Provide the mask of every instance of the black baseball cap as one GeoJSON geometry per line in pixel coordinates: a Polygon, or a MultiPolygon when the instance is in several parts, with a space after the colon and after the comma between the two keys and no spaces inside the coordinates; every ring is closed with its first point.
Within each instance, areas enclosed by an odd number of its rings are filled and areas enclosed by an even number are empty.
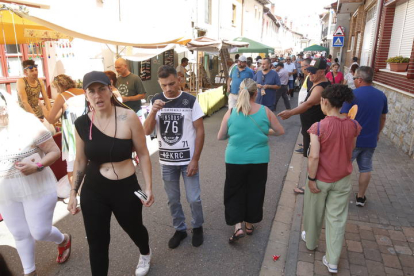
{"type": "Polygon", "coordinates": [[[316,70],[325,70],[327,68],[327,64],[325,59],[322,59],[319,58],[312,60],[308,68],[306,68],[307,71],[313,74],[314,74],[318,71],[316,70]]]}
{"type": "Polygon", "coordinates": [[[86,90],[91,84],[96,83],[100,83],[106,85],[110,85],[111,83],[109,78],[104,72],[98,71],[92,71],[84,75],[83,82],[83,89],[86,90]]]}
{"type": "Polygon", "coordinates": [[[275,67],[281,66],[280,67],[284,68],[284,63],[282,62],[278,62],[280,63],[277,63],[275,67]]]}

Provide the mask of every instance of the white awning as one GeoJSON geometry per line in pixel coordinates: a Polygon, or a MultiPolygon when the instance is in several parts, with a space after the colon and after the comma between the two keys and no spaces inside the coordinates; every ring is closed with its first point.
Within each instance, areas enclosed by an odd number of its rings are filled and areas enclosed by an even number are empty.
{"type": "Polygon", "coordinates": [[[146,47],[153,47],[159,45],[165,46],[171,43],[177,43],[185,34],[180,30],[184,30],[184,21],[175,20],[173,24],[166,24],[165,21],[159,21],[154,19],[150,24],[136,20],[136,24],[126,24],[115,19],[111,20],[106,14],[99,14],[99,11],[89,12],[91,11],[80,11],[76,15],[65,10],[59,9],[48,10],[44,9],[30,8],[25,6],[7,5],[9,10],[21,17],[71,37],[79,38],[96,42],[116,45],[146,47]]]}

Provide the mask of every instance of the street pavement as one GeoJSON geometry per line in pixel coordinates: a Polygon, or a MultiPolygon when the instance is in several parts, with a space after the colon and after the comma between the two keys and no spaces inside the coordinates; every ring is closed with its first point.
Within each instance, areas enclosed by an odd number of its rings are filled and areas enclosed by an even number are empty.
{"type": "MultiPolygon", "coordinates": [[[[270,136],[271,159],[269,165],[263,222],[259,223],[253,236],[247,236],[234,245],[228,244],[228,238],[232,235],[233,227],[227,226],[224,219],[223,191],[225,176],[224,154],[227,141],[220,141],[216,139],[222,118],[227,109],[223,109],[204,120],[206,135],[204,147],[200,163],[200,174],[205,222],[204,226],[205,240],[203,245],[195,249],[191,244],[191,213],[185,198],[185,192],[182,193],[182,201],[187,220],[189,236],[174,250],[169,249],[167,244],[174,231],[161,178],[155,140],[148,143],[150,152],[154,152],[151,158],[153,166],[153,186],[155,198],[155,202],[152,207],[144,209],[143,216],[145,225],[149,231],[150,243],[153,253],[150,275],[259,275],[282,188],[292,155],[300,127],[299,117],[295,116],[286,121],[281,122],[285,129],[285,135],[278,137],[270,136]]],[[[46,242],[36,242],[36,264],[39,275],[66,275],[71,276],[90,275],[88,248],[81,214],[74,216],[68,214],[65,206],[62,202],[58,202],[55,213],[54,225],[63,231],[72,234],[72,255],[66,264],[61,265],[55,264],[56,254],[56,245],[46,242]]],[[[134,270],[139,258],[139,251],[113,217],[111,227],[110,264],[109,275],[134,275],[134,270]]],[[[0,225],[0,252],[14,275],[21,275],[22,269],[18,255],[14,247],[14,243],[3,221],[0,225]]],[[[284,109],[283,101],[279,101],[277,113],[284,109]]],[[[290,101],[295,107],[297,102],[297,96],[290,101]]],[[[143,184],[142,177],[138,169],[138,177],[143,184]]]]}
{"type": "MultiPolygon", "coordinates": [[[[345,239],[338,268],[340,275],[414,275],[414,161],[397,149],[385,136],[381,136],[373,158],[374,171],[366,194],[367,200],[365,207],[356,207],[355,202],[355,194],[358,190],[358,169],[355,161],[352,177],[353,190],[349,199],[349,214],[346,228],[345,239]]],[[[279,203],[268,244],[267,252],[262,265],[261,276],[270,275],[274,276],[283,275],[298,275],[302,276],[315,275],[330,275],[322,262],[322,258],[326,250],[325,233],[323,228],[318,247],[315,251],[307,250],[305,244],[301,239],[303,199],[302,195],[293,196],[291,192],[295,186],[305,184],[307,163],[305,158],[296,155],[292,158],[279,203]],[[278,261],[272,261],[271,255],[283,252],[278,261]]]]}

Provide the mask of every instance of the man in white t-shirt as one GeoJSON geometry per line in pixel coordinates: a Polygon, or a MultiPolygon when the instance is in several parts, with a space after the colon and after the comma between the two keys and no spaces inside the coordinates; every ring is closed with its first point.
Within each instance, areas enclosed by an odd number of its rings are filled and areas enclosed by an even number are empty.
{"type": "Polygon", "coordinates": [[[187,75],[187,69],[185,68],[188,64],[189,61],[188,58],[185,57],[181,59],[181,64],[177,66],[176,70],[180,79],[180,84],[181,90],[184,90],[186,87],[186,83],[187,83],[186,79],[187,75]]]}
{"type": "Polygon", "coordinates": [[[195,97],[190,94],[180,90],[179,78],[175,69],[167,65],[159,67],[158,74],[159,82],[163,92],[155,95],[151,101],[151,110],[144,124],[145,134],[150,135],[156,128],[159,147],[159,158],[164,186],[168,199],[168,204],[173,220],[173,225],[176,231],[174,235],[170,240],[168,246],[172,249],[176,248],[183,239],[187,237],[185,218],[180,199],[180,175],[182,175],[186,192],[186,197],[191,209],[193,233],[192,242],[193,246],[198,247],[203,243],[203,229],[202,225],[204,221],[202,206],[200,195],[199,168],[199,161],[204,142],[204,131],[203,118],[204,114],[200,106],[195,97]]]}
{"type": "Polygon", "coordinates": [[[288,93],[289,94],[291,98],[293,98],[294,84],[294,79],[293,75],[297,73],[296,67],[294,63],[292,63],[292,60],[290,56],[287,56],[285,60],[287,60],[286,61],[284,65],[284,69],[288,71],[289,74],[288,87],[289,88],[288,93]]]}

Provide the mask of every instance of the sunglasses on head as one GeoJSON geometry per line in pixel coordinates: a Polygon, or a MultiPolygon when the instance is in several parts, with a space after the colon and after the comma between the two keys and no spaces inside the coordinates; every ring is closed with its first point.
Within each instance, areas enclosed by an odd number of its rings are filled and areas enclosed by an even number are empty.
{"type": "Polygon", "coordinates": [[[35,64],[36,65],[31,65],[24,68],[24,70],[29,69],[37,68],[39,66],[35,64]]]}

